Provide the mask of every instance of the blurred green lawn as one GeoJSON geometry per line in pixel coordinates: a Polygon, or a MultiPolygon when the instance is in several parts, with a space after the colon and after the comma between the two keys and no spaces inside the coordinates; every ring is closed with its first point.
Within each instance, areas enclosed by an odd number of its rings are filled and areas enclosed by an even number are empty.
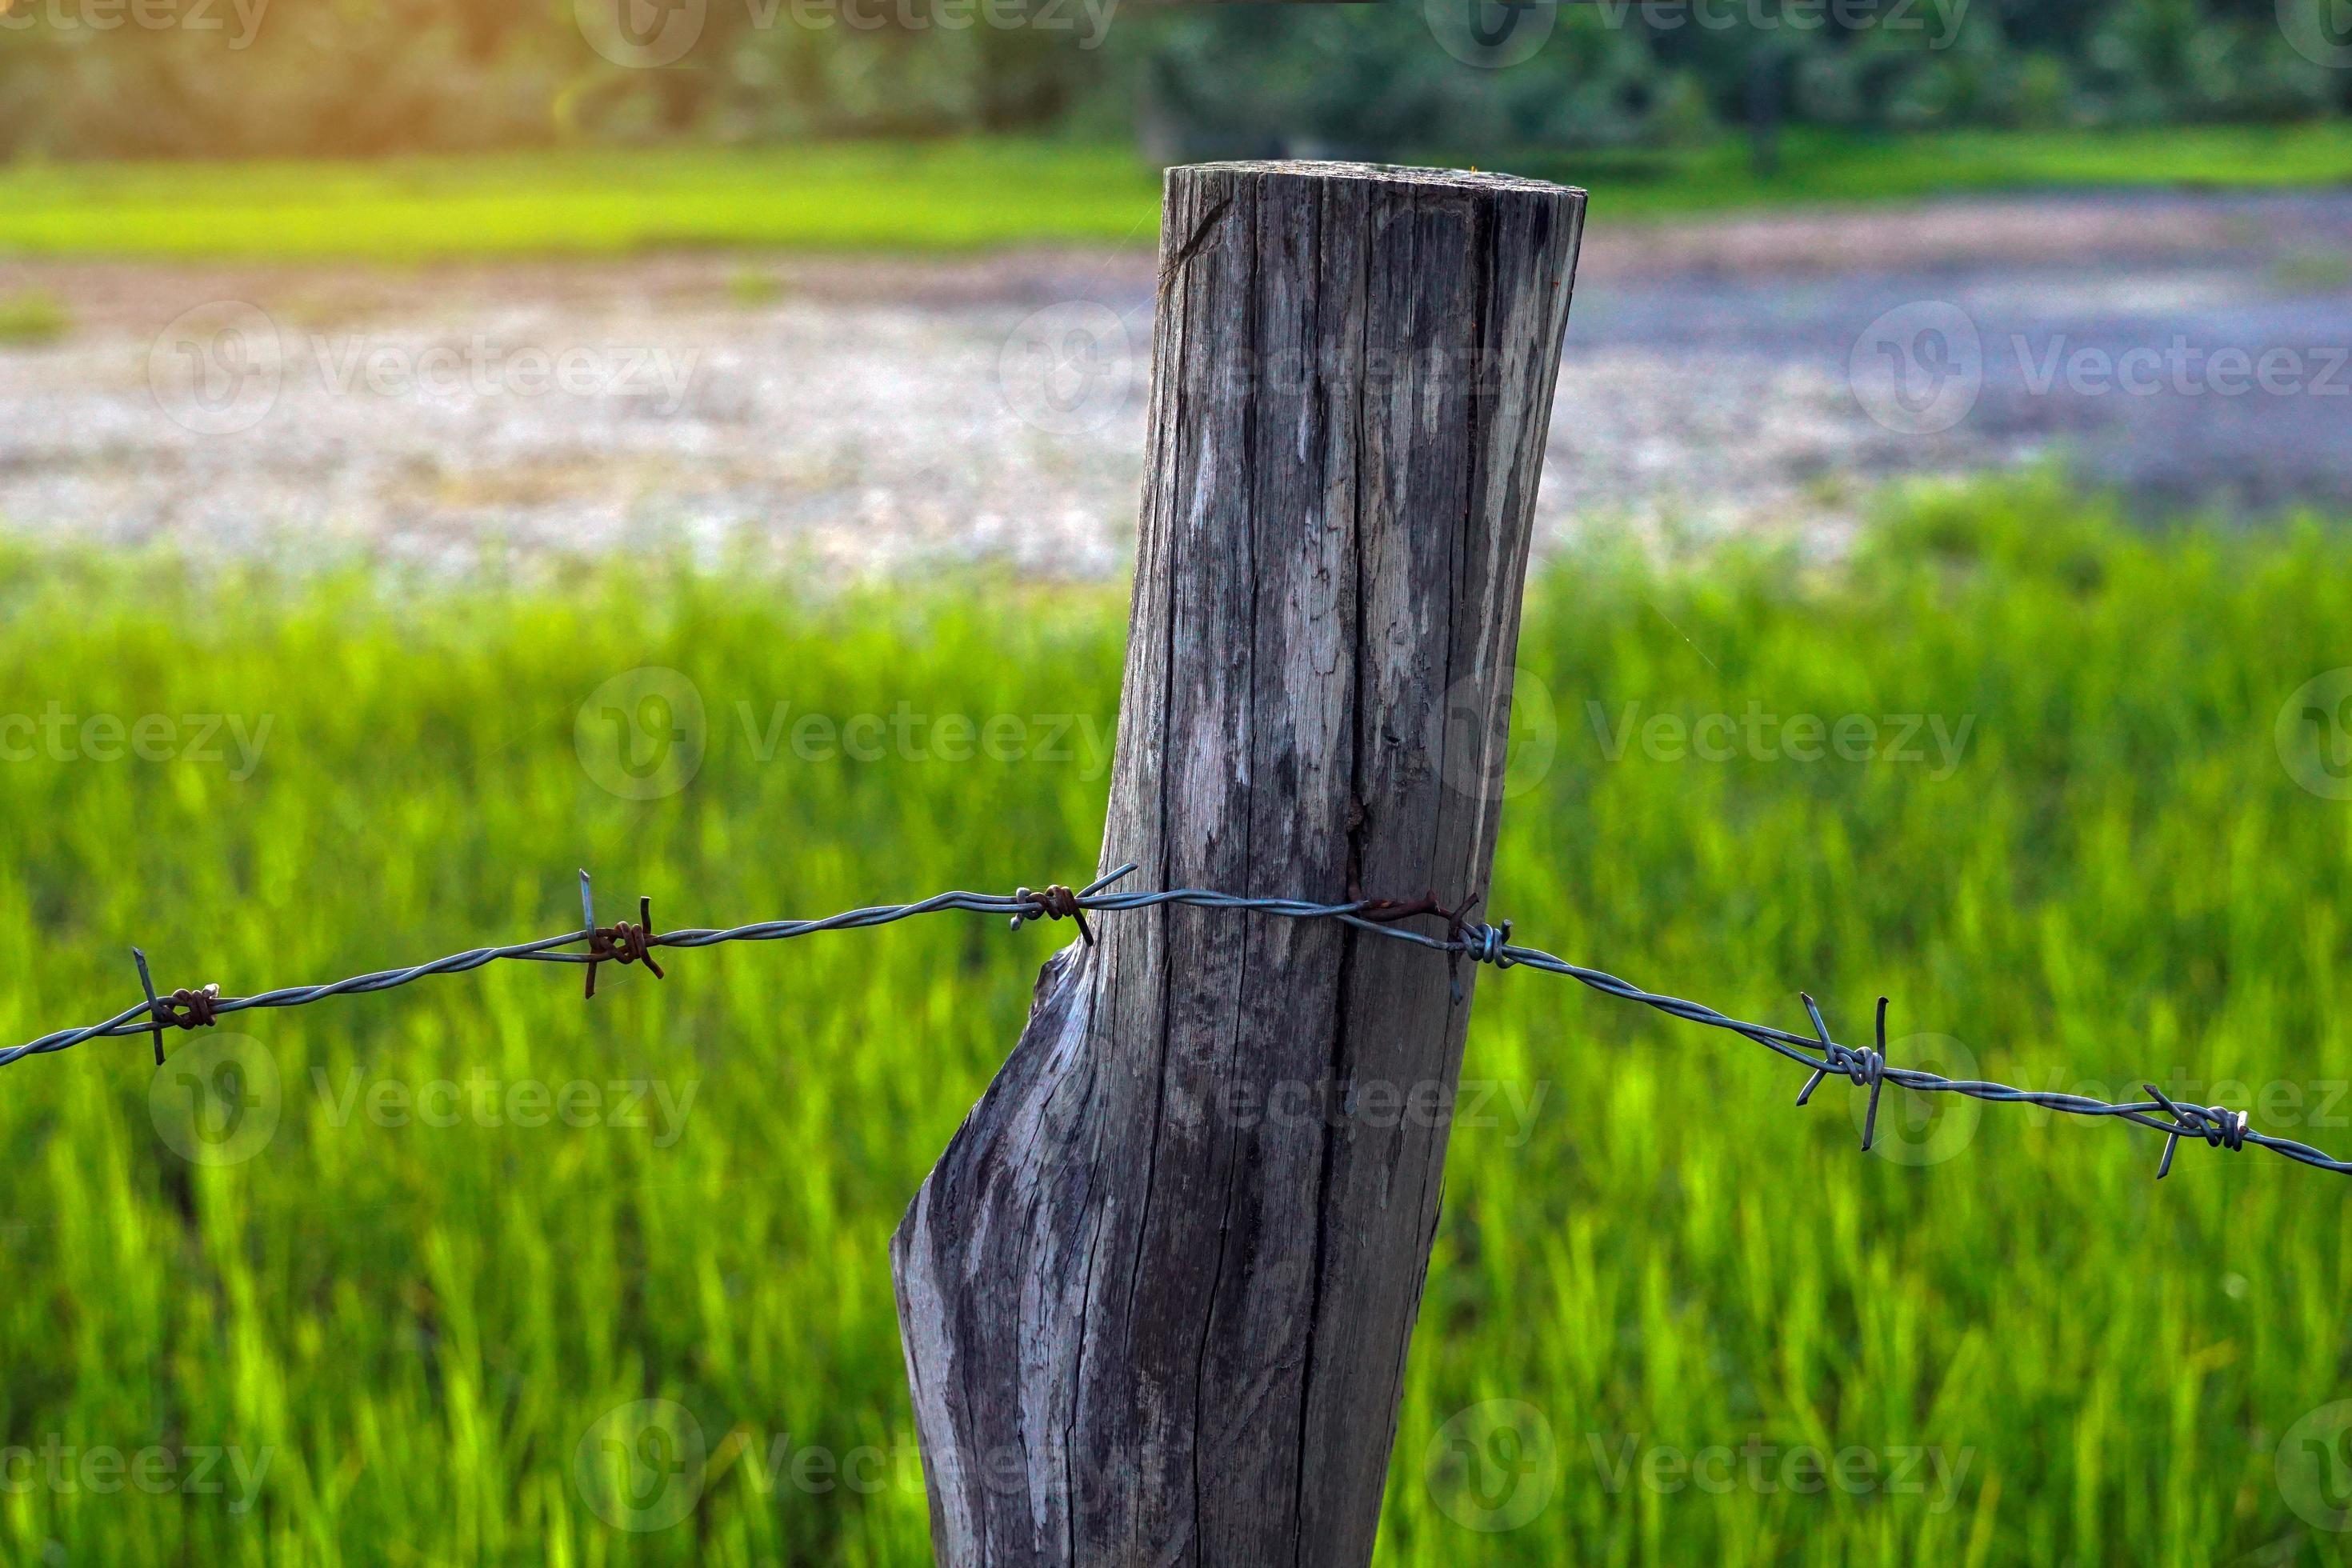
{"type": "MultiPolygon", "coordinates": [[[[708,246],[932,250],[1024,244],[1151,245],[1158,223],[1158,173],[1125,146],[1007,138],[921,143],[873,142],[738,151],[696,148],[581,151],[337,163],[17,164],[0,169],[0,253],[289,258],[333,257],[399,261],[708,246]]],[[[2352,123],[2323,122],[2287,127],[2213,126],[2108,132],[1958,132],[1888,138],[1801,128],[1787,133],[1778,174],[1759,179],[1738,141],[1675,153],[1528,154],[1511,169],[1588,186],[1616,217],[1777,204],[1899,200],[1958,192],[2120,185],[2286,186],[2352,181],[2352,123]]]]}
{"type": "MultiPolygon", "coordinates": [[[[519,964],[176,1035],[160,1081],[139,1038],[96,1043],[0,1071],[0,1558],[28,1563],[898,1563],[929,1561],[884,1248],[905,1202],[1013,1039],[1048,936],[945,915],[878,931],[674,954],[667,980],[519,964]],[[674,1401],[702,1449],[615,1445],[644,1399],[674,1401]],[[228,1090],[236,1114],[187,1142],[186,1097],[228,1090]],[[180,1456],[224,1449],[205,1491],[180,1456]]],[[[1859,1092],[1834,1084],[1799,1111],[1787,1063],[1548,975],[1485,974],[1464,1072],[1486,1108],[1459,1127],[1388,1492],[1383,1563],[2346,1563],[2351,1539],[2306,1523],[2319,1482],[2277,1484],[2273,1454],[2305,1414],[2352,1394],[2352,1186],[2262,1152],[2189,1147],[2159,1186],[2155,1136],[2021,1108],[1889,1099],[1877,1157],[1857,1152],[1859,1092]],[[1462,1469],[1457,1413],[1508,1409],[1537,1441],[1462,1469]],[[1841,1485],[1786,1459],[1856,1450],[1841,1485]]],[[[1738,555],[1680,571],[1599,547],[1542,575],[1527,619],[1515,779],[1491,903],[1528,942],[1743,1015],[1798,1026],[1801,985],[1851,1035],[1888,992],[1897,1061],[2133,1098],[2143,1078],[2257,1106],[2257,1126],[2351,1150],[2352,1037],[2339,989],[2352,942],[2352,805],[2300,787],[2273,740],[2290,693],[2352,657],[2352,547],[2338,531],[2140,534],[2046,481],[1913,496],[1843,567],[1738,555]],[[1642,725],[1753,711],[1870,721],[1872,757],[1801,761],[1739,735],[1722,762],[1642,725]]],[[[572,868],[593,868],[606,912],[646,892],[665,926],[827,912],[878,899],[1082,877],[1096,853],[1124,620],[1115,595],[988,581],[835,595],[619,562],[551,582],[298,581],[14,551],[0,569],[0,1037],[12,1042],[123,1005],[141,942],[163,985],[313,982],[576,924],[572,868]],[[593,692],[646,666],[708,741],[692,777],[621,766],[593,692]],[[845,751],[852,719],[1010,717],[997,756],[944,761],[929,736],[845,751]]]]}

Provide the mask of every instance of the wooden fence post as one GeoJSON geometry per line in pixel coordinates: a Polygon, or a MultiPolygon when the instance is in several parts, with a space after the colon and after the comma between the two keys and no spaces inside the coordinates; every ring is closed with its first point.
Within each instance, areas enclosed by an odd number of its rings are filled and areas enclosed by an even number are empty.
{"type": "MultiPolygon", "coordinates": [[[[1447,959],[1318,922],[1175,907],[1095,918],[1097,945],[1068,947],[1044,966],[1023,1037],[918,1194],[892,1243],[898,1309],[941,1563],[1363,1564],[1370,1556],[1410,1337],[1428,1261],[1475,964],[1453,996],[1447,959]]],[[[1133,887],[1201,886],[1258,895],[1464,899],[1483,890],[1492,861],[1523,573],[1582,214],[1583,193],[1508,176],[1341,164],[1221,163],[1172,169],[1167,176],[1142,518],[1104,866],[1139,862],[1133,887]]]]}

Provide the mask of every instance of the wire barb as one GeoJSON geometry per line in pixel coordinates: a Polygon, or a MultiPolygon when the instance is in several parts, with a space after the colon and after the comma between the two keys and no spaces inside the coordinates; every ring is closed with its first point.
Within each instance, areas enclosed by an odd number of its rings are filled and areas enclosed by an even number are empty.
{"type": "Polygon", "coordinates": [[[1463,928],[1455,938],[1464,943],[1464,956],[1475,963],[1487,963],[1498,968],[1508,968],[1517,962],[1507,948],[1513,923],[1507,920],[1499,926],[1474,923],[1463,928]]]}
{"type": "Polygon", "coordinates": [[[2179,1141],[2188,1135],[2235,1152],[2252,1144],[2312,1168],[2352,1175],[2352,1163],[2297,1141],[2254,1131],[2245,1112],[2173,1100],[2150,1085],[2150,1101],[2113,1103],[2076,1094],[2025,1089],[1984,1080],[1958,1080],[1886,1061],[1886,997],[1878,1000],[1875,1045],[1857,1050],[1836,1042],[1812,996],[1800,994],[1813,1030],[1811,1035],[1734,1018],[1697,1002],[1643,989],[1621,978],[1510,941],[1512,924],[1472,921],[1477,894],[1449,910],[1432,894],[1410,902],[1355,896],[1337,903],[1183,888],[1140,891],[1113,890],[1138,868],[1129,862],[1075,891],[1058,884],[1004,895],[948,890],[917,901],[860,908],[817,919],[769,921],[729,928],[652,931],[649,898],[639,899],[640,921],[597,926],[587,872],[580,873],[584,929],[505,946],[474,948],[412,967],[378,971],[331,983],[224,997],[217,985],[157,995],[142,950],[132,948],[145,1000],[96,1024],[54,1032],[0,1052],[0,1066],[101,1038],[152,1034],[160,1066],[164,1027],[206,1027],[222,1016],[248,1009],[285,1007],[394,989],[431,975],[466,973],[501,960],[587,964],[590,997],[598,964],[640,963],[662,979],[651,950],[794,939],[824,931],[868,929],[950,910],[1008,918],[1015,929],[1031,921],[1073,919],[1088,944],[1095,939],[1087,913],[1182,907],[1302,921],[1327,920],[1362,933],[1444,953],[1457,1002],[1461,963],[1537,969],[1686,1022],[1730,1032],[1808,1070],[1797,1104],[1802,1107],[1831,1073],[1869,1090],[1862,1147],[1874,1147],[1877,1110],[1886,1083],[1917,1093],[1954,1093],[1986,1101],[2026,1104],[2080,1117],[2126,1122],[2165,1134],[2158,1178],[2168,1173],[2179,1141]],[[1412,929],[1421,918],[1443,922],[1439,932],[1412,929]]]}
{"type": "Polygon", "coordinates": [[[221,993],[217,984],[209,984],[199,989],[178,988],[167,998],[158,999],[143,951],[134,946],[131,951],[146,1000],[145,1012],[150,1021],[147,1028],[152,1035],[154,1065],[161,1067],[164,1061],[163,1029],[167,1027],[193,1028],[213,1026],[221,993]]]}
{"type": "Polygon", "coordinates": [[[1013,896],[1014,901],[1023,906],[1010,917],[1010,928],[1017,931],[1029,920],[1074,920],[1084,944],[1091,947],[1095,940],[1077,894],[1066,886],[1054,883],[1039,892],[1024,887],[1017,889],[1013,896]]]}
{"type": "Polygon", "coordinates": [[[1886,1018],[1889,999],[1883,994],[1877,1000],[1875,1027],[1875,1047],[1866,1053],[1866,1068],[1869,1094],[1862,1145],[1864,1152],[1870,1151],[1874,1136],[1874,1128],[1885,1068],[1886,1018]]]}
{"type": "Polygon", "coordinates": [[[1876,1018],[1876,1045],[1858,1051],[1833,1041],[1818,1005],[1810,994],[1800,994],[1816,1033],[1812,1043],[1819,1045],[1823,1056],[1795,1100],[1802,1108],[1823,1079],[1832,1071],[1845,1076],[1853,1086],[1868,1088],[1869,1093],[1861,1146],[1867,1152],[1874,1145],[1876,1117],[1887,1068],[1885,1024],[1888,998],[1883,995],[1878,998],[1876,1018]]]}
{"type": "Polygon", "coordinates": [[[2162,1180],[2169,1172],[2181,1133],[2202,1136],[2209,1144],[2237,1152],[2242,1149],[2249,1135],[2249,1116],[2245,1111],[2173,1101],[2152,1084],[2144,1084],[2144,1088],[2173,1119],[2159,1163],[2157,1179],[2162,1180]]]}
{"type": "Polygon", "coordinates": [[[1433,893],[1426,900],[1432,911],[1446,919],[1449,948],[1449,991],[1452,1002],[1458,1007],[1465,997],[1460,975],[1461,960],[1507,968],[1516,962],[1507,945],[1512,922],[1506,921],[1499,927],[1470,921],[1469,916],[1483,900],[1483,893],[1474,892],[1466,896],[1457,907],[1449,910],[1438,905],[1433,893]]]}
{"type": "Polygon", "coordinates": [[[1842,1048],[1835,1045],[1815,1001],[1810,994],[1801,993],[1801,1000],[1807,1011],[1813,1026],[1817,1042],[1828,1060],[1816,1068],[1797,1097],[1794,1104],[1801,1108],[1807,1104],[1811,1095],[1829,1072],[1833,1070],[1837,1053],[1842,1048]]]}
{"type": "Polygon", "coordinates": [[[650,896],[640,896],[640,922],[619,921],[609,927],[598,927],[594,921],[589,874],[583,869],[580,872],[583,913],[587,926],[587,969],[584,999],[593,999],[597,965],[607,961],[623,965],[642,962],[657,981],[667,976],[649,951],[661,940],[651,933],[650,896]]]}

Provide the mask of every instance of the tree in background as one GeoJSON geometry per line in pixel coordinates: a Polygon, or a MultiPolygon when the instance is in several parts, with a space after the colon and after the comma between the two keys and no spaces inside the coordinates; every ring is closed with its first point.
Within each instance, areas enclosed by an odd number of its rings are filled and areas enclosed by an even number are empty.
{"type": "Polygon", "coordinates": [[[1105,29],[1082,1],[993,0],[1018,26],[985,25],[971,0],[0,0],[0,153],[54,157],[370,153],[522,145],[571,139],[754,142],[796,137],[1134,126],[1151,153],[1171,158],[1233,153],[1495,156],[1532,148],[1649,150],[1749,126],[1763,149],[1781,121],[1870,128],[2281,120],[2341,112],[2352,100],[2352,33],[2346,0],[1601,0],[1590,5],[1402,0],[1370,5],[1128,6],[1105,29]]]}

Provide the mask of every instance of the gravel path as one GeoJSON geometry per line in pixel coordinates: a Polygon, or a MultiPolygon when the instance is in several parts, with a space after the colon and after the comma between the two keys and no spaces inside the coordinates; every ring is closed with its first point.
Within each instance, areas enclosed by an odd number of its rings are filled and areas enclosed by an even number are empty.
{"type": "MultiPolygon", "coordinates": [[[[885,573],[979,559],[1037,575],[1110,576],[1123,565],[1139,479],[1152,279],[1149,255],[1043,253],[924,263],[698,255],[409,271],[0,263],[0,300],[37,289],[64,304],[71,328],[50,342],[0,347],[0,521],[22,531],[314,562],[358,555],[464,571],[488,554],[596,553],[642,545],[885,573]]],[[[2170,502],[2352,503],[2352,193],[2280,197],[2164,196],[1954,202],[1921,209],[1593,228],[1579,281],[1538,516],[1548,542],[1602,521],[1699,538],[1760,531],[1838,549],[1878,482],[2063,457],[2084,470],[2170,502]]]]}

